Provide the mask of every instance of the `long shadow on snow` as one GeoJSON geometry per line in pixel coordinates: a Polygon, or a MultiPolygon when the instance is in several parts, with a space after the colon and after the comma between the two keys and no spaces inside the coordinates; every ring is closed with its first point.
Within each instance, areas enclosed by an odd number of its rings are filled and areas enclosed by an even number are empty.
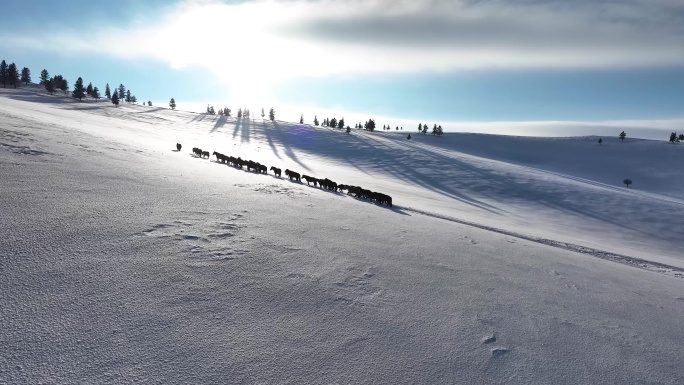
{"type": "Polygon", "coordinates": [[[215,132],[217,130],[224,125],[225,125],[228,119],[225,115],[218,115],[218,117],[213,127],[210,132],[211,133],[215,132]]]}
{"type": "Polygon", "coordinates": [[[273,132],[280,135],[279,140],[287,157],[291,159],[304,169],[310,172],[310,168],[300,161],[293,149],[291,143],[299,141],[302,145],[302,141],[306,141],[312,136],[310,132],[307,132],[306,128],[311,127],[302,125],[299,128],[296,133],[289,132],[283,129],[277,121],[273,121],[273,128],[271,131],[267,126],[265,122],[264,127],[264,131],[267,136],[267,140],[272,144],[272,140],[270,137],[269,132],[273,132]],[[288,135],[288,140],[283,140],[285,135],[288,135]]]}
{"type": "Polygon", "coordinates": [[[238,134],[240,134],[242,143],[250,143],[250,132],[251,124],[249,119],[243,118],[237,118],[235,122],[232,138],[235,139],[238,134]]]}
{"type": "MultiPolygon", "coordinates": [[[[441,169],[453,174],[455,170],[469,175],[471,180],[485,182],[476,187],[470,186],[466,187],[492,199],[498,202],[504,198],[508,199],[512,198],[518,199],[522,202],[530,201],[530,197],[534,197],[534,202],[542,204],[552,209],[572,215],[580,215],[613,225],[661,239],[669,239],[666,235],[659,232],[650,232],[630,226],[616,219],[601,215],[597,212],[562,200],[563,186],[558,186],[557,191],[543,191],[536,188],[532,185],[514,182],[507,175],[502,175],[473,166],[465,161],[424,148],[421,144],[392,140],[401,146],[419,153],[419,158],[428,160],[432,159],[431,163],[441,169]]],[[[432,184],[431,189],[444,189],[449,188],[440,183],[435,183],[434,178],[427,180],[422,175],[400,167],[401,174],[397,174],[398,168],[391,164],[383,164],[390,173],[398,175],[409,175],[423,182],[432,184]]],[[[371,137],[375,134],[366,135],[377,142],[388,141],[392,139],[371,137]]],[[[463,179],[462,175],[460,179],[454,179],[459,183],[463,179]]],[[[442,194],[449,195],[445,190],[442,194]]],[[[413,154],[410,159],[415,159],[413,154]]],[[[389,148],[393,148],[384,143],[389,148]]]]}
{"type": "MultiPolygon", "coordinates": [[[[501,209],[471,197],[459,191],[453,187],[438,181],[436,177],[427,176],[427,172],[423,172],[424,168],[417,168],[421,165],[429,165],[428,170],[439,170],[435,176],[444,178],[444,174],[453,173],[453,166],[446,162],[446,156],[435,161],[434,156],[429,156],[426,152],[418,156],[412,155],[408,157],[416,165],[407,165],[406,162],[393,156],[390,160],[381,160],[375,164],[380,164],[383,170],[387,170],[390,174],[400,179],[407,179],[413,183],[421,187],[426,188],[437,193],[498,215],[501,215],[501,209]]],[[[373,137],[374,134],[369,133],[366,137],[374,141],[387,149],[387,153],[395,154],[405,152],[406,148],[401,148],[401,145],[391,146],[384,141],[373,137]]],[[[460,170],[469,174],[476,174],[475,170],[480,171],[464,163],[460,164],[460,170]]],[[[492,178],[497,184],[501,182],[492,178]]],[[[354,159],[350,160],[354,164],[354,159]]],[[[478,179],[483,178],[478,175],[478,179]]]]}

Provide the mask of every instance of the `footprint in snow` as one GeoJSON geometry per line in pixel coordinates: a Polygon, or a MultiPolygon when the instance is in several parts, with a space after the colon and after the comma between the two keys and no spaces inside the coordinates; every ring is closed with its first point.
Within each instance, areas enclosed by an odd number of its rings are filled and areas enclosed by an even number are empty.
{"type": "Polygon", "coordinates": [[[488,344],[496,342],[496,340],[497,340],[495,335],[491,335],[491,336],[486,337],[482,339],[483,344],[488,344]]]}
{"type": "Polygon", "coordinates": [[[491,351],[492,357],[501,357],[509,353],[510,351],[509,349],[505,348],[492,348],[491,351]]]}

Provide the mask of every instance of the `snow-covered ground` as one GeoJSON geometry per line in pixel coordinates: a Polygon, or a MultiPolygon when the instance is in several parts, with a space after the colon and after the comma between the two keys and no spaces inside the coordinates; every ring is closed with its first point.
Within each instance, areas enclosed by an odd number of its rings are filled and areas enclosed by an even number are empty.
{"type": "Polygon", "coordinates": [[[606,137],[600,146],[597,137],[541,138],[449,133],[441,137],[404,132],[343,131],[277,121],[244,120],[124,104],[117,109],[105,101],[72,101],[58,95],[49,96],[29,89],[0,89],[0,333],[0,383],[540,383],[684,383],[684,325],[684,177],[684,146],[667,142],[606,137]],[[259,175],[190,155],[194,146],[392,195],[393,209],[268,175],[259,175]],[[621,183],[626,177],[635,181],[628,189],[621,183]]]}

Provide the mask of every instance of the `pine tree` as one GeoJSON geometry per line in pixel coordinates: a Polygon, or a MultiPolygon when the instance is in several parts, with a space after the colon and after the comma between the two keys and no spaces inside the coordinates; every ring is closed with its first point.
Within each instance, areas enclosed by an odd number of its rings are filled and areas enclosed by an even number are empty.
{"type": "Polygon", "coordinates": [[[678,140],[680,141],[684,141],[684,134],[679,134],[678,140]]]}
{"type": "Polygon", "coordinates": [[[669,141],[673,143],[676,141],[677,141],[677,136],[676,132],[672,132],[670,135],[670,137],[669,141]]]}
{"type": "Polygon", "coordinates": [[[111,99],[112,96],[111,93],[109,84],[107,82],[105,92],[105,97],[109,99],[111,99]]]}
{"type": "Polygon", "coordinates": [[[344,127],[344,118],[342,118],[338,123],[338,128],[343,129],[344,127]]]}
{"type": "Polygon", "coordinates": [[[372,119],[370,119],[365,123],[364,128],[367,130],[373,132],[376,126],[375,121],[372,119]]]}
{"type": "Polygon", "coordinates": [[[68,85],[65,79],[60,75],[55,75],[49,82],[51,83],[54,89],[59,89],[65,92],[66,95],[66,90],[68,90],[68,85]]]}
{"type": "Polygon", "coordinates": [[[136,104],[137,102],[137,97],[135,95],[131,95],[131,98],[130,99],[133,104],[136,104]]]}
{"type": "Polygon", "coordinates": [[[432,135],[436,135],[437,133],[437,126],[435,123],[432,130],[432,135]]]}
{"type": "Polygon", "coordinates": [[[127,90],[125,96],[126,94],[125,98],[125,102],[130,103],[132,102],[131,94],[130,90],[127,90]]]}
{"type": "Polygon", "coordinates": [[[171,98],[170,102],[169,103],[169,107],[173,110],[175,110],[176,104],[175,100],[173,99],[175,98],[171,98]]]}
{"type": "Polygon", "coordinates": [[[623,131],[622,131],[619,136],[619,139],[620,137],[621,141],[625,141],[624,140],[626,136],[626,133],[623,131]]]}
{"type": "Polygon", "coordinates": [[[598,142],[600,146],[601,144],[602,146],[602,138],[599,138],[598,142]]]}
{"type": "Polygon", "coordinates": [[[118,94],[120,101],[125,97],[126,93],[126,89],[124,85],[123,84],[119,84],[121,85],[118,88],[118,94]]]}
{"type": "Polygon", "coordinates": [[[302,124],[304,124],[303,115],[300,115],[300,119],[299,123],[302,124]]]}
{"type": "Polygon", "coordinates": [[[271,108],[269,112],[269,117],[271,121],[274,121],[275,119],[275,112],[274,108],[271,108]]]}
{"type": "Polygon", "coordinates": [[[231,109],[229,108],[225,108],[224,111],[225,115],[229,117],[231,117],[231,109]]]}
{"type": "Polygon", "coordinates": [[[47,88],[47,83],[50,82],[50,77],[48,71],[45,69],[44,68],[41,72],[40,77],[40,84],[46,85],[47,88]]]}
{"type": "Polygon", "coordinates": [[[439,137],[440,136],[443,134],[443,130],[441,125],[439,125],[437,131],[438,129],[437,133],[439,137]]]}
{"type": "Polygon", "coordinates": [[[317,126],[319,126],[319,122],[316,115],[315,116],[314,121],[314,125],[317,126]]]}
{"type": "Polygon", "coordinates": [[[93,92],[93,87],[91,81],[88,86],[86,88],[86,94],[90,96],[92,96],[93,92]]]}
{"type": "Polygon", "coordinates": [[[423,124],[423,126],[422,133],[424,134],[428,133],[427,132],[428,127],[427,124],[423,124]]]}
{"type": "Polygon", "coordinates": [[[148,106],[152,107],[150,106],[152,106],[152,102],[150,101],[147,102],[148,106]]]}
{"type": "Polygon", "coordinates": [[[237,118],[242,118],[242,110],[240,107],[237,113],[237,118]]]}
{"type": "Polygon", "coordinates": [[[3,85],[4,88],[6,88],[6,85],[9,79],[9,75],[8,66],[5,61],[4,59],[0,64],[0,81],[3,85]]]}
{"type": "Polygon", "coordinates": [[[15,89],[21,84],[20,75],[17,67],[15,63],[11,63],[8,68],[8,80],[9,84],[14,86],[15,89]]]}
{"type": "Polygon", "coordinates": [[[58,75],[60,78],[59,89],[61,90],[67,95],[69,88],[68,81],[60,75],[58,75]]]}
{"type": "Polygon", "coordinates": [[[100,92],[98,88],[99,87],[93,87],[93,89],[91,95],[93,98],[97,99],[101,98],[100,92]]]}
{"type": "Polygon", "coordinates": [[[72,97],[79,99],[80,102],[84,96],[85,98],[85,89],[83,85],[83,81],[81,77],[79,77],[76,82],[74,86],[74,89],[72,93],[72,97]]]}
{"type": "Polygon", "coordinates": [[[332,118],[329,122],[329,127],[336,128],[337,126],[337,120],[336,118],[332,118]]]}
{"type": "Polygon", "coordinates": [[[422,132],[422,125],[423,124],[419,123],[418,130],[419,133],[422,132]]]}
{"type": "Polygon", "coordinates": [[[44,84],[46,90],[50,95],[54,94],[55,88],[55,86],[52,80],[46,80],[44,84]]]}
{"type": "Polygon", "coordinates": [[[119,91],[115,90],[114,93],[111,98],[111,101],[117,108],[119,104],[119,99],[118,92],[119,91]]]}
{"type": "Polygon", "coordinates": [[[265,112],[263,106],[261,110],[261,114],[262,120],[265,116],[265,112]]]}
{"type": "Polygon", "coordinates": [[[21,72],[21,81],[28,85],[29,82],[31,82],[31,73],[29,68],[25,67],[24,67],[21,72]]]}

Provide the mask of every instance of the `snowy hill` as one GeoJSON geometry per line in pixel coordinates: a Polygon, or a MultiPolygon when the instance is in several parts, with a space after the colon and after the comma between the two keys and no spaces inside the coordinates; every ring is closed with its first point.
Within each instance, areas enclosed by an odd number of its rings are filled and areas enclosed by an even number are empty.
{"type": "Polygon", "coordinates": [[[244,120],[127,104],[115,108],[107,101],[75,101],[29,89],[0,89],[0,143],[2,260],[0,275],[7,293],[0,300],[3,345],[10,347],[0,354],[0,378],[13,383],[57,382],[272,383],[681,383],[684,315],[684,221],[683,145],[660,141],[608,138],[599,146],[596,137],[544,138],[448,133],[441,137],[404,132],[343,131],[278,121],[244,120]],[[268,175],[259,175],[191,155],[194,146],[392,195],[393,208],[268,175]],[[626,177],[635,181],[628,189],[621,183],[626,177]]]}

